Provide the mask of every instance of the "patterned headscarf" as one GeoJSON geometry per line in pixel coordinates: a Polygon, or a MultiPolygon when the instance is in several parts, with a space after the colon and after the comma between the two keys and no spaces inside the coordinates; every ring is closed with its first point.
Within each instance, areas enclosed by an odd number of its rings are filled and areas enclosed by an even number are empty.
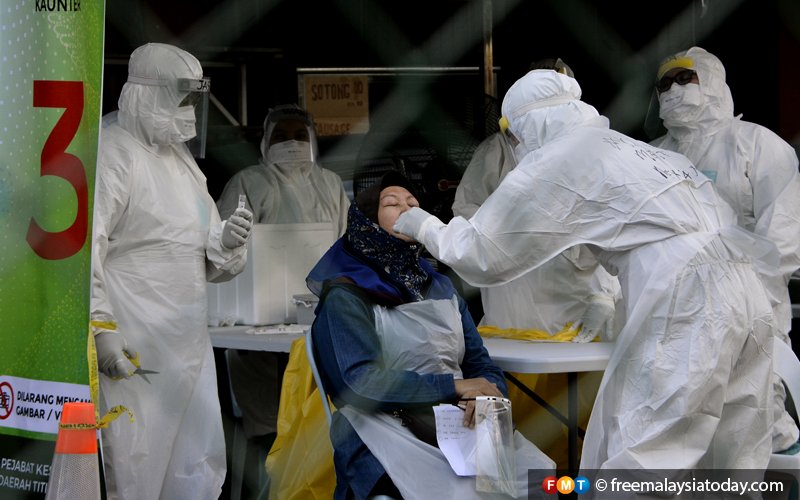
{"type": "Polygon", "coordinates": [[[354,204],[350,207],[348,215],[347,242],[351,250],[362,257],[375,269],[380,273],[385,273],[387,279],[397,286],[405,289],[415,301],[422,300],[424,287],[430,274],[422,267],[420,255],[424,247],[418,243],[410,243],[393,236],[367,217],[354,204]]]}
{"type": "MultiPolygon", "coordinates": [[[[321,296],[325,283],[343,278],[365,291],[379,303],[392,306],[428,298],[450,298],[456,291],[448,278],[433,270],[430,264],[420,257],[424,247],[418,243],[410,243],[397,238],[381,228],[377,222],[378,196],[359,196],[358,201],[349,207],[347,233],[333,245],[312,270],[306,279],[307,285],[314,294],[321,296]],[[370,219],[362,210],[361,206],[375,214],[375,220],[370,219]]],[[[405,184],[386,181],[379,191],[391,185],[398,185],[408,188],[405,184]]]]}

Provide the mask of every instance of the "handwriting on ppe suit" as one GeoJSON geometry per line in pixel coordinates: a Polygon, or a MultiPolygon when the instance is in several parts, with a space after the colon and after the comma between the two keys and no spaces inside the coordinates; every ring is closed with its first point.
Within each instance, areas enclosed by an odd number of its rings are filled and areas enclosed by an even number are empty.
{"type": "Polygon", "coordinates": [[[678,178],[682,179],[691,180],[697,177],[697,170],[692,166],[689,172],[682,169],[667,168],[669,169],[663,169],[653,164],[653,169],[661,175],[666,179],[673,178],[678,178]]]}
{"type": "Polygon", "coordinates": [[[647,146],[643,146],[641,142],[620,138],[605,138],[604,142],[621,151],[623,146],[633,149],[635,154],[641,159],[648,162],[653,162],[652,168],[665,179],[675,178],[687,180],[695,179],[699,173],[692,163],[686,163],[686,168],[675,168],[674,163],[667,160],[672,157],[669,152],[660,149],[647,146]],[[661,168],[658,164],[662,164],[661,168]]]}

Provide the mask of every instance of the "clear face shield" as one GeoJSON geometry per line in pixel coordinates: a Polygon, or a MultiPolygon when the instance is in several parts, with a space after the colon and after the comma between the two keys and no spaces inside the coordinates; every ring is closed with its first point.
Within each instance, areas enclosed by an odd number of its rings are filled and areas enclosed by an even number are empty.
{"type": "Polygon", "coordinates": [[[570,67],[559,58],[553,59],[549,58],[537,61],[531,64],[528,70],[545,69],[552,70],[570,77],[574,79],[574,74],[570,67]]]}
{"type": "Polygon", "coordinates": [[[511,148],[515,148],[520,142],[516,136],[511,132],[509,128],[510,126],[508,118],[504,116],[499,119],[498,123],[501,132],[511,148]]]}
{"type": "Polygon", "coordinates": [[[503,115],[498,122],[500,131],[509,149],[513,153],[515,164],[519,163],[521,159],[517,150],[517,147],[520,143],[519,139],[509,130],[509,121],[507,117],[503,115]]]}
{"type": "Polygon", "coordinates": [[[657,71],[657,77],[651,97],[644,123],[644,130],[649,139],[654,139],[668,133],[661,117],[659,96],[663,93],[668,92],[674,85],[685,86],[690,83],[699,83],[698,73],[694,70],[695,64],[693,58],[685,56],[673,56],[662,62],[657,71]]]}
{"type": "Polygon", "coordinates": [[[201,159],[205,157],[205,152],[207,136],[207,125],[210,87],[210,79],[207,77],[197,79],[193,78],[182,78],[178,79],[178,91],[182,94],[187,94],[178,106],[181,107],[191,106],[194,108],[196,136],[186,142],[186,144],[193,156],[201,159]]]}
{"type": "Polygon", "coordinates": [[[657,90],[654,88],[651,94],[646,115],[644,120],[643,129],[648,139],[653,140],[663,135],[667,132],[660,117],[660,109],[657,90]]]}
{"type": "Polygon", "coordinates": [[[306,111],[293,105],[283,105],[272,108],[265,119],[264,130],[264,136],[262,142],[262,154],[269,162],[304,161],[316,162],[317,152],[316,136],[312,116],[306,111]]]}

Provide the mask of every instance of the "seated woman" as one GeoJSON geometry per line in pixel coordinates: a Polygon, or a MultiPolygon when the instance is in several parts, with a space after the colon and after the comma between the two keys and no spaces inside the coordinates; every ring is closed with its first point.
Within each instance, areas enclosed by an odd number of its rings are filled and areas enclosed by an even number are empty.
{"type": "MultiPolygon", "coordinates": [[[[349,211],[347,231],[321,259],[306,279],[309,287],[320,299],[312,332],[317,367],[324,387],[339,410],[334,414],[330,434],[334,450],[334,462],[337,479],[335,498],[364,498],[382,493],[398,498],[474,498],[483,495],[475,490],[475,477],[457,477],[439,449],[416,438],[393,414],[397,411],[430,406],[484,396],[507,396],[502,370],[491,361],[464,302],[448,278],[436,272],[420,255],[423,246],[391,230],[399,214],[418,204],[411,182],[397,172],[389,172],[374,186],[360,193],[349,211]]],[[[554,462],[516,432],[517,493],[527,499],[527,469],[554,471],[554,462]]],[[[465,426],[474,426],[474,401],[463,402],[465,426]]]]}

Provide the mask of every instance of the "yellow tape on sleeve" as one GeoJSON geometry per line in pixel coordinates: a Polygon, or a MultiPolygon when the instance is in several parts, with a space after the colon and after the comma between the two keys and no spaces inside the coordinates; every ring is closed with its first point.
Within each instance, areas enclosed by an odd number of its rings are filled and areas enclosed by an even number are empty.
{"type": "Polygon", "coordinates": [[[104,321],[90,320],[90,327],[91,331],[95,334],[99,333],[102,331],[117,331],[117,326],[116,322],[112,321],[104,321]]]}

